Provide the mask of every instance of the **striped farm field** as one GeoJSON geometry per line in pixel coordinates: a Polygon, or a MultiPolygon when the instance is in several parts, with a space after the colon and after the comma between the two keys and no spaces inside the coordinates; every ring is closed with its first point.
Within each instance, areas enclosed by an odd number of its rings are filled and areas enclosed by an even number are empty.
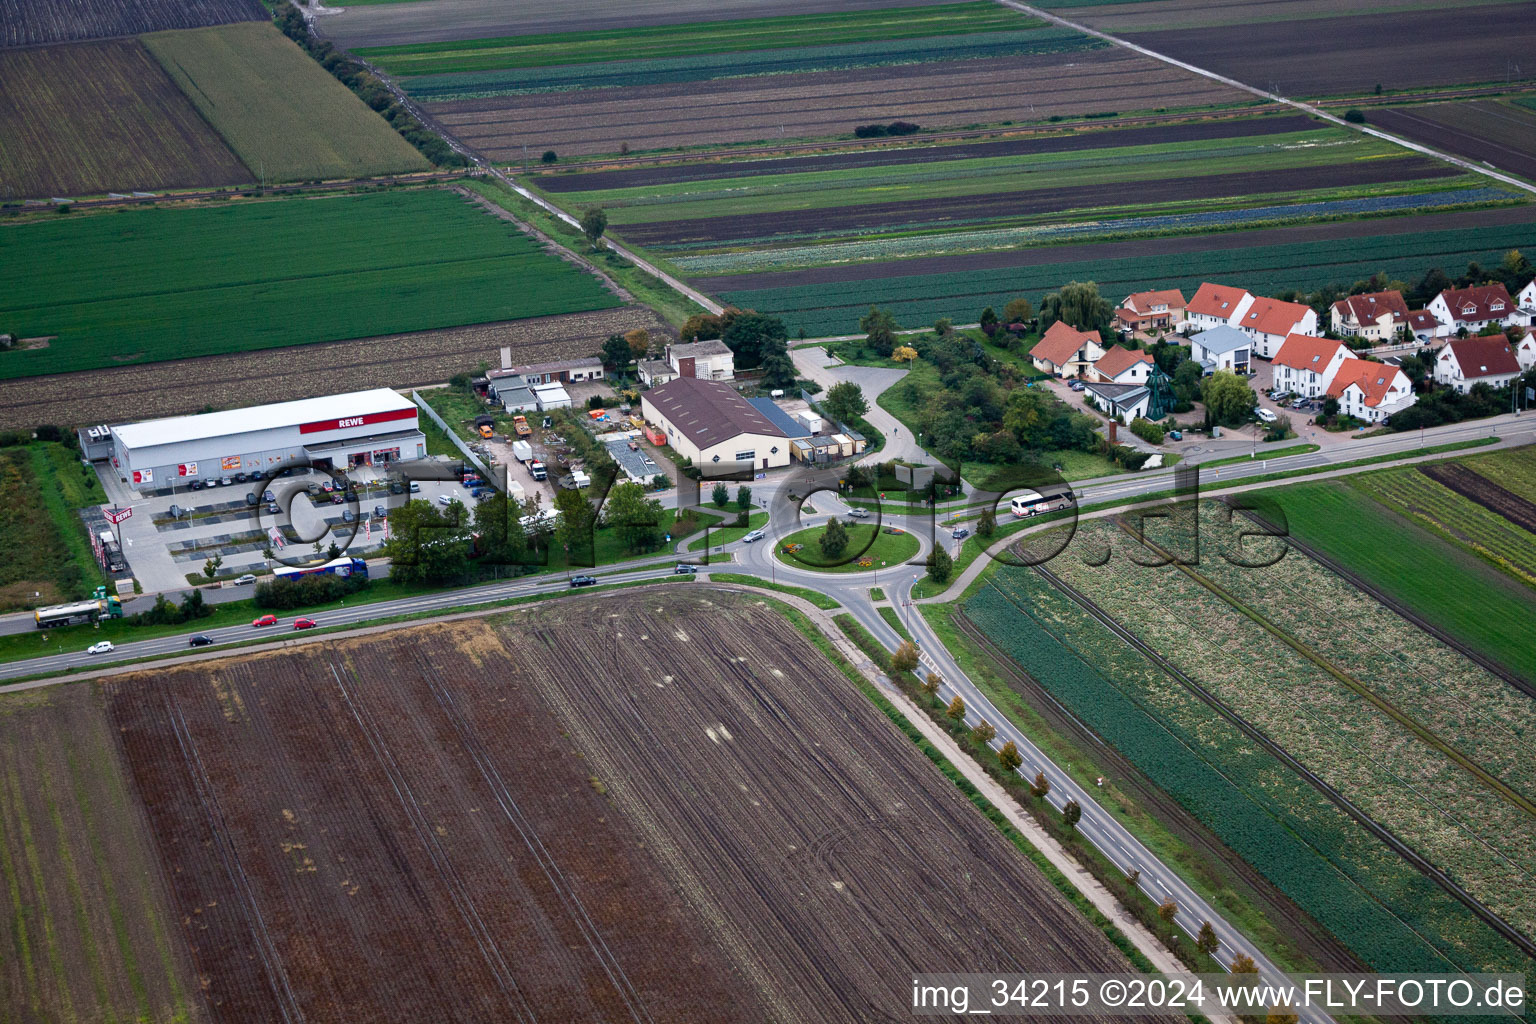
{"type": "Polygon", "coordinates": [[[1455,460],[1467,468],[1495,482],[1500,486],[1532,502],[1536,502],[1536,446],[1526,446],[1455,460]]]}
{"type": "Polygon", "coordinates": [[[0,265],[10,286],[0,297],[0,321],[22,338],[48,339],[42,346],[0,354],[0,377],[19,377],[442,328],[614,307],[620,301],[585,272],[545,252],[533,239],[446,189],[419,190],[235,203],[203,208],[140,209],[18,224],[0,228],[0,265]]]}
{"type": "Polygon", "coordinates": [[[115,191],[147,190],[181,186],[223,186],[255,180],[150,54],[135,40],[110,41],[0,51],[0,141],[0,199],[71,197],[115,191]]]}
{"type": "Polygon", "coordinates": [[[363,177],[431,169],[427,160],[380,116],[269,23],[242,23],[211,28],[146,35],[142,40],[202,114],[261,181],[363,177]]]}

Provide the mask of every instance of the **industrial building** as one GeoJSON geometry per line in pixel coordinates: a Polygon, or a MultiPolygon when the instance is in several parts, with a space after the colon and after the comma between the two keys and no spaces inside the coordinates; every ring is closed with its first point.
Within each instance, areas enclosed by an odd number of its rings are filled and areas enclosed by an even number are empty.
{"type": "Polygon", "coordinates": [[[789,465],[790,455],[789,437],[728,383],[683,376],[645,392],[641,398],[645,419],[660,428],[666,444],[699,466],[729,462],[745,462],[760,470],[789,465]]]}
{"type": "Polygon", "coordinates": [[[426,457],[425,438],[418,425],[416,405],[393,390],[384,388],[225,411],[160,419],[111,427],[110,463],[120,478],[135,490],[151,490],[197,480],[232,478],[236,473],[270,472],[296,463],[343,470],[362,465],[381,465],[426,457]]]}

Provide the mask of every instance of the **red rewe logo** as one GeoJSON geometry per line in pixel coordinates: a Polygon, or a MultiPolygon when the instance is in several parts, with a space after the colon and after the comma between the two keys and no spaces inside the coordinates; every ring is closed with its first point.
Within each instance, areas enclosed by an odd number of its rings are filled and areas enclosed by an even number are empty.
{"type": "Polygon", "coordinates": [[[415,407],[384,412],[371,413],[358,416],[301,424],[299,428],[301,434],[306,434],[352,428],[379,423],[416,419],[415,407]]]}
{"type": "Polygon", "coordinates": [[[353,417],[355,418],[340,419],[337,424],[338,428],[345,428],[355,426],[363,425],[365,421],[365,417],[353,417]]]}

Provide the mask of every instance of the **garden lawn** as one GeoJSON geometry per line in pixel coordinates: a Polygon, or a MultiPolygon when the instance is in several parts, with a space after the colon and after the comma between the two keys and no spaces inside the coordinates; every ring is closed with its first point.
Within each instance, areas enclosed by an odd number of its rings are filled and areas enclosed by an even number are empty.
{"type": "Polygon", "coordinates": [[[825,531],[825,524],[799,531],[777,541],[775,555],[787,564],[814,571],[839,573],[870,572],[903,564],[917,555],[920,545],[916,537],[906,532],[891,534],[871,524],[846,525],[850,541],[843,554],[832,560],[822,553],[818,542],[825,531]],[[786,553],[786,546],[800,544],[803,549],[794,554],[786,553]],[[858,562],[870,559],[871,566],[861,566],[858,562]]]}
{"type": "MultiPolygon", "coordinates": [[[[710,529],[707,536],[701,536],[689,542],[685,550],[689,552],[703,551],[707,539],[711,548],[737,541],[747,533],[764,527],[769,519],[769,513],[765,511],[757,511],[750,513],[747,527],[725,526],[710,529]]],[[[705,511],[726,515],[729,522],[734,522],[733,505],[724,510],[710,508],[705,511]]]]}
{"type": "Polygon", "coordinates": [[[264,201],[237,201],[212,207],[130,210],[25,223],[0,229],[0,267],[9,287],[0,295],[0,320],[16,336],[51,338],[46,347],[0,354],[0,377],[15,377],[356,338],[613,307],[620,301],[585,272],[549,254],[528,236],[446,189],[417,190],[264,201]]]}
{"type": "Polygon", "coordinates": [[[1294,485],[1264,492],[1284,511],[1290,533],[1389,595],[1416,614],[1529,681],[1536,682],[1536,603],[1526,588],[1374,500],[1361,488],[1332,482],[1294,485]]]}

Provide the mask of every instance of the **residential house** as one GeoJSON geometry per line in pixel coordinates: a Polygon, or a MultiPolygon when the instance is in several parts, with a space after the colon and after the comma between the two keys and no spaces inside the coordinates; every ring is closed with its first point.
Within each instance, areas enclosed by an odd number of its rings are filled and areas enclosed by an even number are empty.
{"type": "Polygon", "coordinates": [[[1326,394],[1339,368],[1350,356],[1349,349],[1339,341],[1292,333],[1286,338],[1273,359],[1274,388],[1312,398],[1326,394]]]}
{"type": "Polygon", "coordinates": [[[1147,331],[1175,328],[1185,317],[1185,300],[1180,290],[1164,290],[1137,293],[1127,296],[1114,315],[1114,327],[1119,330],[1130,331],[1147,331]]]}
{"type": "Polygon", "coordinates": [[[759,470],[789,465],[790,438],[728,383],[685,376],[681,377],[641,393],[643,417],[657,426],[669,446],[701,468],[724,463],[746,463],[759,470]]]}
{"type": "Polygon", "coordinates": [[[1449,340],[1439,351],[1434,367],[1434,380],[1465,394],[1477,383],[1485,383],[1495,388],[1503,386],[1520,374],[1521,368],[1514,350],[1504,335],[1449,340]]]}
{"type": "Polygon", "coordinates": [[[1204,330],[1225,325],[1234,325],[1253,303],[1254,297],[1247,290],[1207,283],[1203,283],[1186,306],[1186,322],[1192,330],[1204,330]]]}
{"type": "Polygon", "coordinates": [[[537,408],[536,398],[521,373],[510,370],[489,370],[486,375],[488,396],[501,403],[509,414],[529,411],[537,408]]]}
{"type": "Polygon", "coordinates": [[[602,358],[593,356],[547,362],[520,367],[515,370],[525,378],[530,386],[540,384],[581,382],[602,379],[604,375],[602,358]]]}
{"type": "Polygon", "coordinates": [[[1250,372],[1253,341],[1247,334],[1232,326],[1220,325],[1190,336],[1191,358],[1202,366],[1204,373],[1209,374],[1220,368],[1245,375],[1250,372]]]}
{"type": "Polygon", "coordinates": [[[669,346],[667,350],[668,361],[679,377],[693,377],[705,380],[728,381],[734,379],[734,352],[721,340],[709,340],[669,346]]]}
{"type": "Polygon", "coordinates": [[[1146,382],[1153,366],[1153,358],[1150,352],[1112,345],[1101,358],[1093,364],[1092,374],[1099,382],[1142,384],[1146,382]]]}
{"type": "Polygon", "coordinates": [[[1536,366],[1536,328],[1527,328],[1523,337],[1513,346],[1518,364],[1523,372],[1536,366]]]}
{"type": "Polygon", "coordinates": [[[1398,366],[1352,358],[1344,361],[1336,372],[1326,394],[1338,400],[1341,413],[1369,423],[1381,423],[1393,414],[1414,404],[1416,398],[1407,375],[1398,366]]]}
{"type": "Polygon", "coordinates": [[[1093,381],[1085,384],[1085,395],[1111,419],[1121,417],[1127,425],[1136,418],[1145,416],[1151,399],[1151,390],[1144,385],[1108,383],[1093,381]]]}
{"type": "Polygon", "coordinates": [[[1528,324],[1531,319],[1516,306],[1503,283],[1493,283],[1462,289],[1447,289],[1429,303],[1428,309],[1447,330],[1448,334],[1458,333],[1464,329],[1468,334],[1475,334],[1491,323],[1504,327],[1528,324]]]}
{"type": "Polygon", "coordinates": [[[654,387],[674,379],[679,375],[668,361],[643,359],[637,362],[637,372],[640,382],[647,387],[654,387]]]}
{"type": "Polygon", "coordinates": [[[1254,342],[1254,354],[1264,358],[1271,358],[1290,334],[1315,335],[1319,334],[1317,313],[1310,306],[1263,297],[1256,297],[1248,308],[1233,324],[1246,333],[1254,342]]]}
{"type": "Polygon", "coordinates": [[[1406,323],[1415,340],[1421,342],[1428,342],[1437,338],[1448,336],[1452,331],[1439,321],[1435,315],[1427,310],[1409,311],[1406,323]]]}
{"type": "Polygon", "coordinates": [[[1082,377],[1105,353],[1101,337],[1097,330],[1087,332],[1079,331],[1063,321],[1053,323],[1031,350],[1030,355],[1034,366],[1041,371],[1065,377],[1082,377]]]}
{"type": "Polygon", "coordinates": [[[1333,303],[1330,312],[1330,324],[1335,333],[1381,343],[1389,343],[1397,339],[1400,332],[1407,326],[1410,311],[1400,291],[1391,290],[1350,296],[1333,303]]]}
{"type": "Polygon", "coordinates": [[[1520,290],[1516,298],[1517,305],[1523,310],[1536,313],[1536,279],[1520,290]]]}

